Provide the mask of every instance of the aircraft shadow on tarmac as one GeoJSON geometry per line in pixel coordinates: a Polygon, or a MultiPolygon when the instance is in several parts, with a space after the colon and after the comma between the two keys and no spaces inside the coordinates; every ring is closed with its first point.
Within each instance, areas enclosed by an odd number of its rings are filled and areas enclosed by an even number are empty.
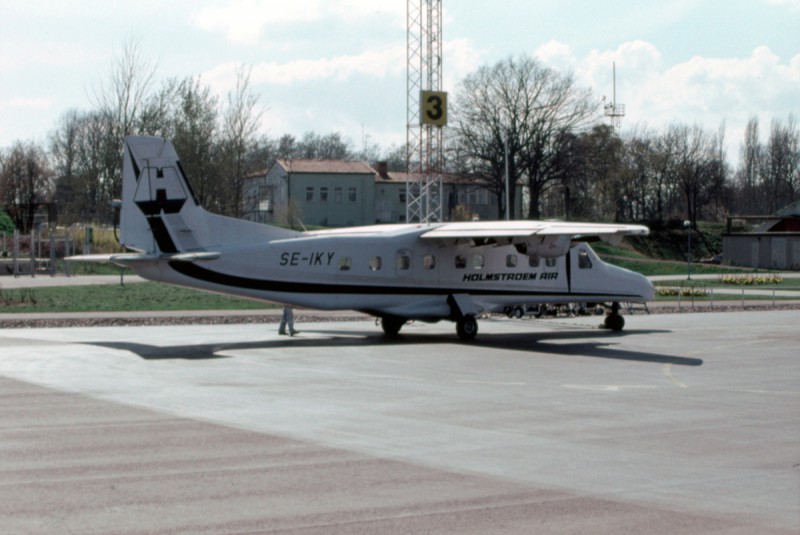
{"type": "MultiPolygon", "coordinates": [[[[271,339],[234,343],[178,345],[172,346],[159,346],[130,342],[101,341],[81,343],[128,351],[146,360],[183,359],[188,360],[202,360],[231,358],[223,352],[242,350],[275,350],[295,348],[339,348],[373,346],[463,343],[453,337],[434,334],[406,332],[395,338],[388,338],[374,331],[338,331],[312,330],[307,333],[316,335],[312,338],[300,336],[292,338],[271,339]]],[[[505,349],[520,352],[543,353],[568,357],[583,357],[687,366],[702,366],[702,359],[631,350],[619,347],[618,340],[628,334],[645,334],[670,332],[661,330],[629,330],[622,334],[608,331],[545,331],[518,333],[483,334],[475,341],[464,343],[465,347],[505,349]]]]}

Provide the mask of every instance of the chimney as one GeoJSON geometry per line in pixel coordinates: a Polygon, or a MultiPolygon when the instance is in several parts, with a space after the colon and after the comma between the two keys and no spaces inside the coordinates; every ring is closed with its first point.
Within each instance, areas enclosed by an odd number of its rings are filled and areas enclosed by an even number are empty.
{"type": "Polygon", "coordinates": [[[376,163],[378,174],[382,179],[386,179],[387,180],[389,179],[388,172],[388,162],[384,161],[380,161],[376,163]]]}

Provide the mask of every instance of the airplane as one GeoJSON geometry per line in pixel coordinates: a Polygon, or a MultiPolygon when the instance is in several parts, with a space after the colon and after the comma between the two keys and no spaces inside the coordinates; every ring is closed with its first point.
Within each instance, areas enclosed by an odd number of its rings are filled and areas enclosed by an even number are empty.
{"type": "Polygon", "coordinates": [[[625,326],[619,303],[641,303],[654,299],[654,287],[643,275],[602,262],[587,242],[597,239],[617,245],[624,236],[645,236],[650,231],[643,225],[520,220],[506,221],[388,224],[312,231],[297,231],[209,213],[200,205],[171,142],[162,137],[132,136],[125,138],[120,216],[120,242],[129,252],[106,258],[120,266],[129,266],[144,279],[293,306],[325,310],[357,310],[379,318],[386,336],[395,337],[407,321],[435,322],[446,319],[455,323],[458,338],[469,342],[478,334],[477,318],[484,313],[497,313],[516,305],[584,302],[606,306],[605,328],[620,330],[625,326]]]}

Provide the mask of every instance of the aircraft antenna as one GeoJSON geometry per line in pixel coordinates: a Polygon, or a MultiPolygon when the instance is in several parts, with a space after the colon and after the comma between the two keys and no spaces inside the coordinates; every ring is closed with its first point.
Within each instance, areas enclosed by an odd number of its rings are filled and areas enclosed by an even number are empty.
{"type": "Polygon", "coordinates": [[[621,125],[621,118],[625,116],[625,105],[616,103],[616,76],[615,61],[612,68],[613,91],[612,96],[612,101],[608,104],[604,104],[605,116],[609,117],[612,128],[619,129],[621,125]]]}
{"type": "Polygon", "coordinates": [[[406,184],[406,221],[426,223],[442,221],[443,128],[447,120],[446,93],[442,92],[442,0],[407,0],[407,128],[406,161],[408,174],[406,184]]]}

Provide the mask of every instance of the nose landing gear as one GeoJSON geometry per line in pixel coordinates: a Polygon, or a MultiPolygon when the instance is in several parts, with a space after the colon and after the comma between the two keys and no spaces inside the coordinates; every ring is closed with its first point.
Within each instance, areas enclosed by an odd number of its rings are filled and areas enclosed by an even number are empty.
{"type": "Polygon", "coordinates": [[[609,313],[606,316],[604,322],[604,327],[611,330],[616,331],[620,331],[624,328],[625,322],[624,318],[619,312],[621,308],[619,302],[615,302],[611,305],[609,313]]]}

